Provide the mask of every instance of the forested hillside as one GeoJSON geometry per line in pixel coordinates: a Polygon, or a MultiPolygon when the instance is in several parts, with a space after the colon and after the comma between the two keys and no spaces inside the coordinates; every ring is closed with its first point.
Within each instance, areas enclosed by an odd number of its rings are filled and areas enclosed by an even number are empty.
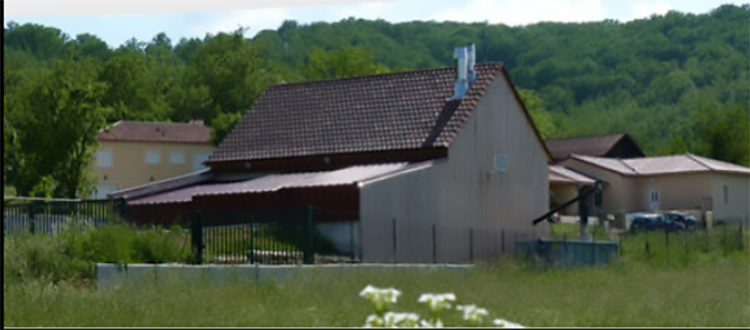
{"type": "Polygon", "coordinates": [[[548,138],[628,132],[648,155],[688,152],[750,166],[750,6],[725,5],[703,15],[675,13],[624,23],[609,21],[579,24],[543,23],[514,28],[503,25],[423,22],[398,23],[349,19],[334,23],[299,24],[290,20],[274,31],[263,31],[253,38],[245,38],[242,31],[174,42],[162,32],[149,41],[131,40],[122,45],[108,45],[93,34],[70,36],[52,26],[10,24],[4,30],[4,178],[18,188],[19,194],[51,194],[71,197],[91,187],[91,180],[82,168],[90,161],[98,129],[119,119],[178,121],[201,118],[216,129],[216,141],[220,140],[267,86],[279,83],[345,77],[384,72],[452,66],[453,48],[472,42],[476,44],[478,62],[503,61],[542,133],[548,138]]]}

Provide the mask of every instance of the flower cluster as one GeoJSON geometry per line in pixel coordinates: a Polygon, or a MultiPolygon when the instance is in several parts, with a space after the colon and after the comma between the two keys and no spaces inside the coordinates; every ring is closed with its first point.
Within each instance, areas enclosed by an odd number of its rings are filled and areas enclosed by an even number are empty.
{"type": "MultiPolygon", "coordinates": [[[[381,289],[369,285],[358,295],[369,300],[375,305],[376,313],[368,316],[365,323],[364,327],[433,327],[442,328],[444,325],[440,317],[443,311],[449,310],[453,307],[451,303],[456,302],[456,296],[452,293],[445,293],[439,294],[429,293],[421,294],[417,302],[425,304],[430,308],[430,317],[426,318],[420,318],[419,314],[411,313],[400,313],[388,311],[388,305],[396,303],[401,292],[393,288],[381,289]]],[[[468,305],[457,305],[455,309],[463,312],[463,318],[467,323],[468,326],[479,326],[489,314],[486,309],[478,307],[473,304],[468,305]]],[[[522,325],[498,318],[493,321],[494,325],[507,328],[523,328],[522,325]]]]}
{"type": "Polygon", "coordinates": [[[420,319],[419,315],[412,313],[404,313],[386,312],[382,317],[375,314],[368,316],[366,323],[364,327],[416,327],[420,319]]]}
{"type": "Polygon", "coordinates": [[[368,285],[361,291],[359,295],[364,298],[372,302],[375,306],[377,313],[382,317],[389,304],[395,304],[398,298],[401,294],[401,292],[393,288],[381,289],[368,285]]]}
{"type": "Polygon", "coordinates": [[[418,303],[425,303],[429,306],[432,311],[437,312],[444,310],[450,309],[452,307],[450,302],[452,302],[456,300],[455,294],[451,293],[438,294],[426,293],[419,296],[418,303]]]}
{"type": "Polygon", "coordinates": [[[498,318],[493,321],[493,324],[499,327],[510,328],[525,328],[522,325],[498,318]]]}
{"type": "Polygon", "coordinates": [[[463,311],[463,319],[468,322],[472,326],[481,324],[484,318],[488,315],[488,311],[484,308],[480,308],[473,304],[469,305],[460,305],[456,306],[457,310],[463,311]]]}

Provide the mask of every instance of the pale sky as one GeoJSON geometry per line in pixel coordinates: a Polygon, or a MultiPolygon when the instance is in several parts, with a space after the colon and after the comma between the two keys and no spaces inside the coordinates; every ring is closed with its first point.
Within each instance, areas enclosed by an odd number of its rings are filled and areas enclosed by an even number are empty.
{"type": "Polygon", "coordinates": [[[284,20],[295,20],[301,24],[320,21],[333,22],[350,17],[369,19],[381,18],[392,23],[419,20],[501,23],[511,26],[526,25],[543,21],[564,22],[583,22],[613,19],[625,22],[635,19],[647,18],[653,14],[662,15],[673,9],[684,13],[703,14],[723,4],[741,5],[746,2],[727,0],[462,0],[390,0],[384,1],[362,0],[213,0],[208,2],[195,0],[70,0],[66,1],[50,0],[9,0],[4,2],[5,11],[4,24],[13,21],[22,24],[33,23],[56,27],[73,37],[81,33],[91,33],[101,38],[112,47],[116,47],[133,37],[143,41],[149,41],[160,32],[165,32],[175,44],[182,37],[204,37],[206,33],[231,32],[241,26],[250,28],[245,36],[251,37],[261,30],[278,28],[284,20]]]}

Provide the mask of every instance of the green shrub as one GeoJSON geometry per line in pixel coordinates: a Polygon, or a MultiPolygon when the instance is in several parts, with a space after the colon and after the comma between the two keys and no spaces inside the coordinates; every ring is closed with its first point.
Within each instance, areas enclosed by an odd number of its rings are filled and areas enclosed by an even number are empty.
{"type": "Polygon", "coordinates": [[[139,230],[132,226],[124,223],[115,223],[110,225],[93,228],[68,225],[56,236],[49,236],[45,234],[25,235],[18,237],[6,237],[4,241],[4,278],[6,282],[15,282],[31,279],[36,279],[50,282],[85,280],[94,278],[94,263],[116,263],[120,264],[135,263],[184,262],[189,260],[190,248],[184,241],[185,231],[177,228],[167,231],[157,228],[139,230]]]}

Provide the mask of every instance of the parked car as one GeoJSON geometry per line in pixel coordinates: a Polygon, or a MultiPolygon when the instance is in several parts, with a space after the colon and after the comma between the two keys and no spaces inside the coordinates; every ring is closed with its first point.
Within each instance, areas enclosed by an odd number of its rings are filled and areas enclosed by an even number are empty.
{"type": "Polygon", "coordinates": [[[692,230],[697,229],[697,219],[692,215],[686,213],[678,212],[671,212],[663,214],[668,222],[673,222],[675,221],[683,224],[685,229],[692,230]]]}
{"type": "Polygon", "coordinates": [[[672,221],[673,217],[667,217],[667,215],[646,213],[637,213],[628,215],[632,220],[630,226],[630,231],[649,230],[660,229],[670,231],[679,231],[685,229],[686,225],[678,221],[672,221]]]}

